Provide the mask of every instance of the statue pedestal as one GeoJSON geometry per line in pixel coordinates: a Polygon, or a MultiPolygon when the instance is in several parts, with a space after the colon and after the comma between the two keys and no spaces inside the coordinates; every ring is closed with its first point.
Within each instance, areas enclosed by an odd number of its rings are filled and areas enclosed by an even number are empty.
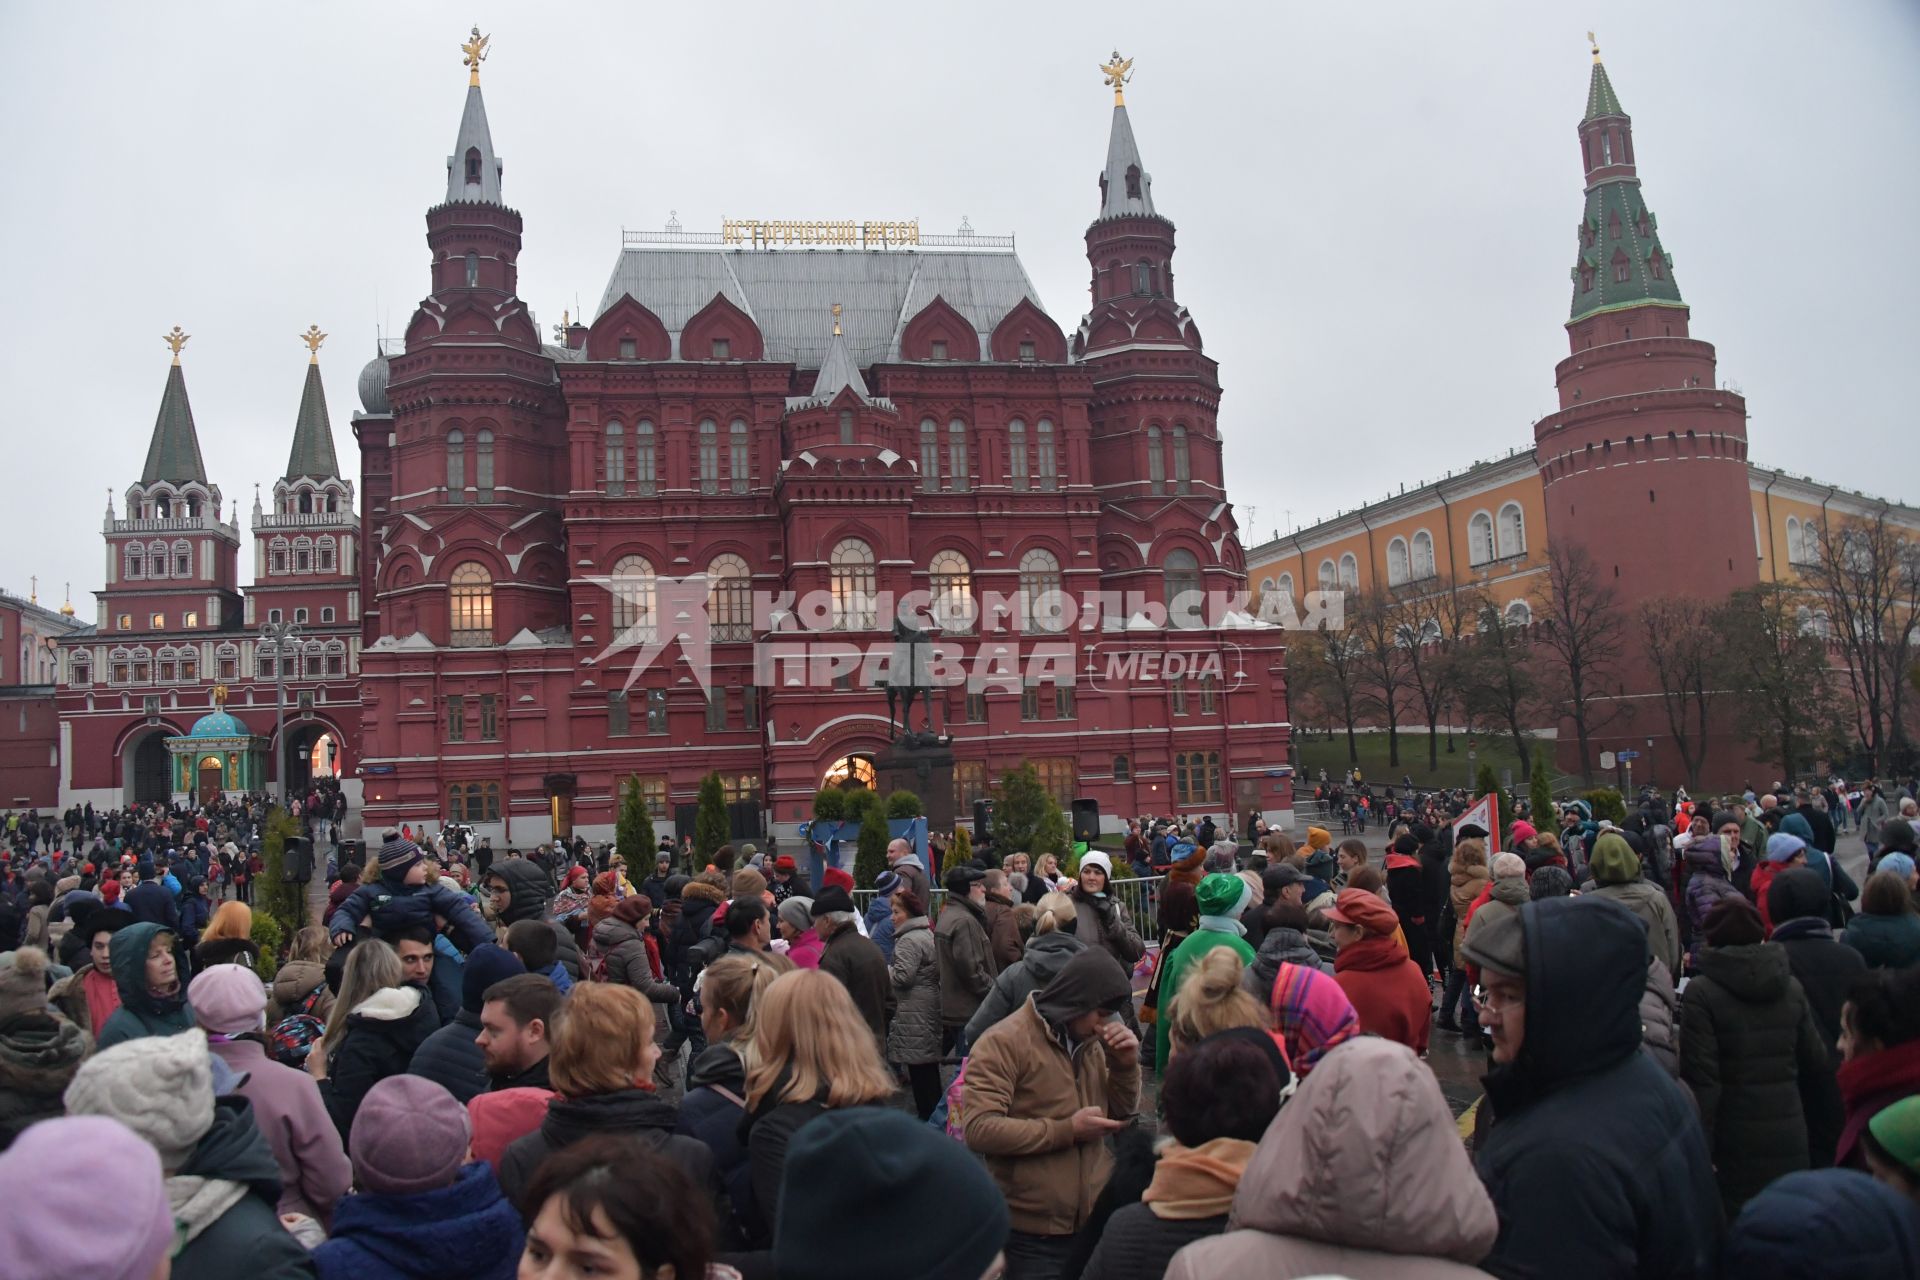
{"type": "Polygon", "coordinates": [[[896,789],[910,791],[921,799],[930,832],[950,831],[954,828],[953,755],[951,748],[926,735],[916,735],[896,741],[875,757],[878,790],[883,796],[896,789]]]}

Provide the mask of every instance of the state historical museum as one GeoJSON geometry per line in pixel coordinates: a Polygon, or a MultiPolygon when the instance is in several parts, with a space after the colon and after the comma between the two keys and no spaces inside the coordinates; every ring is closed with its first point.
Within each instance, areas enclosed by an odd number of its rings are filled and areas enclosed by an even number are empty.
{"type": "Polygon", "coordinates": [[[916,223],[728,223],[723,230],[626,233],[594,320],[541,328],[517,292],[523,218],[509,205],[480,87],[478,38],[443,200],[425,213],[432,279],[396,354],[375,359],[359,379],[358,739],[347,753],[368,826],[469,821],[503,845],[568,833],[610,837],[625,779],[636,775],[660,825],[688,828],[702,777],[721,774],[739,833],[793,830],[821,786],[869,776],[892,735],[887,698],[859,673],[769,680],[756,650],[779,637],[886,647],[895,620],[868,600],[926,592],[948,623],[934,637],[974,668],[1013,674],[936,690],[931,722],[951,743],[955,811],[990,793],[1000,773],[1028,760],[1060,801],[1095,800],[1109,830],[1136,813],[1278,814],[1291,808],[1283,633],[1236,612],[1163,625],[1165,605],[1191,593],[1244,594],[1244,560],[1222,474],[1217,369],[1174,288],[1174,224],[1158,212],[1118,83],[1094,220],[1085,232],[1092,306],[1070,337],[1043,309],[1009,237],[922,235],[916,223]],[[1009,631],[946,605],[1096,594],[1134,602],[1009,631]],[[687,621],[664,584],[705,575],[704,671],[689,666],[687,621]],[[791,636],[794,620],[763,602],[830,600],[826,632],[791,636]],[[1019,678],[1035,645],[1080,655],[1035,684],[1019,678]]]}

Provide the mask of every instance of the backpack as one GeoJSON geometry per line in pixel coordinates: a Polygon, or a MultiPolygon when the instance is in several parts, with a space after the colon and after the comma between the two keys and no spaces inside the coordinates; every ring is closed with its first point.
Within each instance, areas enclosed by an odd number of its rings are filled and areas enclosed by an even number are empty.
{"type": "Polygon", "coordinates": [[[298,1005],[298,1011],[283,1018],[271,1028],[267,1035],[269,1053],[276,1060],[288,1066],[303,1070],[312,1047],[325,1033],[325,1024],[312,1012],[326,986],[323,981],[298,1005]]]}

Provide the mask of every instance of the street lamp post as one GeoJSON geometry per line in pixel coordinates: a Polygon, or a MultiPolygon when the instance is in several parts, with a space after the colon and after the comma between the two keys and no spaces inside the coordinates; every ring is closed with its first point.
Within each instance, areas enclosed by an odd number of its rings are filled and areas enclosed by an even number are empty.
{"type": "Polygon", "coordinates": [[[280,808],[285,809],[287,805],[286,753],[284,743],[285,680],[286,670],[285,655],[288,642],[298,637],[301,628],[295,622],[268,622],[260,626],[261,643],[272,645],[275,655],[276,707],[275,760],[279,789],[280,808]]]}

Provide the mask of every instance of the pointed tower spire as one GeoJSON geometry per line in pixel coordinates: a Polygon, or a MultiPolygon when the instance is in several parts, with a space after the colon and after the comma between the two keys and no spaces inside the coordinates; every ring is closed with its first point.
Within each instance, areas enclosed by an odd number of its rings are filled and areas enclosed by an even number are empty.
{"type": "Polygon", "coordinates": [[[177,326],[162,338],[172,350],[172,360],[140,483],[149,484],[160,481],[208,483],[180,362],[180,352],[190,337],[177,326]]]}
{"type": "Polygon", "coordinates": [[[1131,79],[1133,59],[1124,60],[1115,50],[1109,63],[1099,68],[1116,94],[1106,166],[1100,178],[1102,197],[1101,217],[1136,215],[1155,216],[1151,196],[1151,180],[1142,163],[1124,101],[1124,86],[1131,79]]]}
{"type": "Polygon", "coordinates": [[[293,442],[285,477],[289,480],[304,476],[314,478],[338,478],[339,471],[316,353],[327,336],[313,324],[300,338],[310,349],[310,359],[296,420],[293,442]]]}
{"type": "Polygon", "coordinates": [[[1587,107],[1578,127],[1586,179],[1586,203],[1578,231],[1579,251],[1572,273],[1573,294],[1569,324],[1596,314],[1637,306],[1685,307],[1672,270],[1672,261],[1659,240],[1656,218],[1646,205],[1635,163],[1631,119],[1622,108],[1595,43],[1587,107]]]}
{"type": "Polygon", "coordinates": [[[833,333],[827,355],[823,362],[812,391],[811,399],[825,404],[837,397],[843,389],[851,388],[862,402],[871,402],[871,396],[858,367],[849,349],[841,329],[841,304],[835,303],[832,308],[834,320],[833,333]]]}
{"type": "Polygon", "coordinates": [[[454,151],[447,159],[448,188],[446,202],[501,204],[502,161],[494,152],[479,80],[479,64],[488,57],[490,36],[483,36],[475,26],[469,40],[461,45],[465,63],[470,69],[469,84],[454,151]]]}

